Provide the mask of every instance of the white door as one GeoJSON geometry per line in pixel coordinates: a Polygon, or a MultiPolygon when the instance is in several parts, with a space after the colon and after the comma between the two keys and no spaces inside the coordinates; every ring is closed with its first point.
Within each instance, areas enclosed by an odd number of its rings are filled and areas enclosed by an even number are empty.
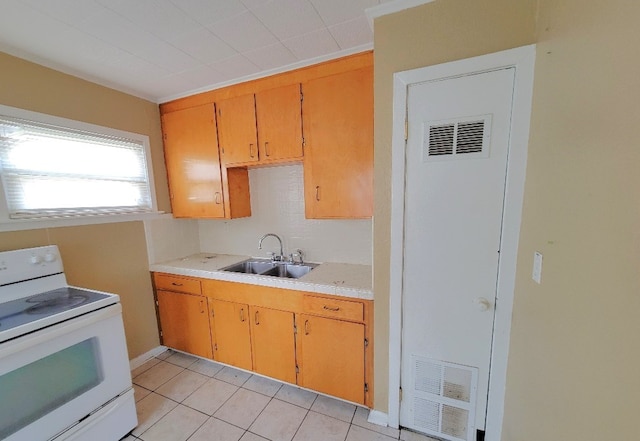
{"type": "Polygon", "coordinates": [[[400,425],[451,440],[474,440],[476,429],[484,430],[485,426],[490,361],[499,260],[514,76],[514,69],[510,68],[449,79],[413,84],[408,89],[404,251],[401,377],[402,396],[400,425]]]}

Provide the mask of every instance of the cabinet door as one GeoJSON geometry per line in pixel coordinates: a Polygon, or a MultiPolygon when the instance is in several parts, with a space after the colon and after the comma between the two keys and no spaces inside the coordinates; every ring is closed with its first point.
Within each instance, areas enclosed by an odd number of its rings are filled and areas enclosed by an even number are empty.
{"type": "Polygon", "coordinates": [[[296,383],[295,360],[294,313],[252,306],[250,306],[251,320],[251,334],[253,357],[253,369],[258,373],[290,383],[296,383]]]}
{"type": "Polygon", "coordinates": [[[224,218],[223,194],[214,109],[213,105],[208,104],[169,113],[162,115],[165,155],[171,198],[172,209],[174,217],[209,218],[224,218]]]}
{"type": "Polygon", "coordinates": [[[252,362],[250,332],[249,315],[249,310],[248,305],[230,302],[209,299],[212,315],[215,340],[214,345],[214,360],[232,365],[243,369],[252,370],[252,362]]]}
{"type": "Polygon", "coordinates": [[[210,359],[212,358],[212,346],[210,337],[209,322],[207,307],[207,299],[201,296],[158,290],[157,295],[159,315],[162,332],[162,343],[166,346],[210,359]]]}
{"type": "Polygon", "coordinates": [[[294,84],[262,91],[255,94],[259,149],[260,161],[280,160],[302,158],[303,154],[302,140],[301,93],[299,84],[294,84]]]}
{"type": "Polygon", "coordinates": [[[305,213],[307,218],[362,218],[371,217],[373,204],[373,75],[372,68],[365,68],[316,79],[303,84],[303,114],[305,145],[304,167],[305,195],[305,213]]]}
{"type": "Polygon", "coordinates": [[[216,103],[218,127],[218,131],[222,161],[225,165],[258,161],[259,157],[257,141],[256,126],[255,104],[254,95],[250,94],[227,99],[216,103]]]}
{"type": "Polygon", "coordinates": [[[364,356],[364,325],[360,324],[300,314],[295,316],[298,330],[296,344],[299,369],[298,382],[300,386],[312,389],[358,403],[364,403],[365,395],[364,356]]]}

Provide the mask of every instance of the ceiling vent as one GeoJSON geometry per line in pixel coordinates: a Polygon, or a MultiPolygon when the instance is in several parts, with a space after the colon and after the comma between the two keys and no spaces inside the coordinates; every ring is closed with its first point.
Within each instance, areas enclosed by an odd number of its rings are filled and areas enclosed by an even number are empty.
{"type": "Polygon", "coordinates": [[[423,162],[428,162],[436,160],[469,159],[485,158],[489,156],[489,150],[491,119],[490,114],[481,116],[461,118],[443,121],[433,121],[424,123],[423,138],[423,162]]]}

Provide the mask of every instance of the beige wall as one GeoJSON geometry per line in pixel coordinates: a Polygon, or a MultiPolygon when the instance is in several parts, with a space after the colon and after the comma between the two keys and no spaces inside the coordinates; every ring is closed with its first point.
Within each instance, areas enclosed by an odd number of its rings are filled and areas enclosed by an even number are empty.
{"type": "Polygon", "coordinates": [[[376,348],[375,361],[375,408],[386,411],[388,398],[388,325],[390,242],[392,99],[393,73],[401,71],[489,53],[533,43],[535,35],[535,0],[484,0],[480,1],[456,0],[445,0],[428,4],[376,20],[374,29],[375,127],[375,176],[374,253],[375,335],[376,348]]]}
{"type": "Polygon", "coordinates": [[[637,19],[640,15],[640,1],[540,0],[539,31],[528,164],[507,384],[503,440],[570,440],[639,439],[637,417],[640,392],[640,318],[640,202],[640,148],[637,128],[640,123],[640,60],[636,55],[640,40],[637,19]],[[541,286],[531,282],[532,255],[536,249],[544,253],[544,266],[541,286]]]}
{"type": "MultiPolygon", "coordinates": [[[[159,345],[143,226],[142,221],[79,227],[56,228],[0,233],[0,250],[5,250],[50,244],[56,244],[60,247],[69,282],[85,287],[115,292],[121,296],[130,357],[135,357],[159,345]]],[[[0,104],[148,135],[150,139],[159,210],[170,211],[163,157],[159,112],[156,104],[125,94],[0,53],[0,104]]]]}
{"type": "MultiPolygon", "coordinates": [[[[375,30],[376,96],[376,209],[374,249],[377,349],[386,344],[387,309],[389,259],[389,189],[391,125],[391,72],[538,42],[532,119],[513,317],[502,441],[638,439],[636,415],[639,408],[640,322],[637,315],[640,310],[640,210],[638,200],[640,182],[637,126],[640,118],[640,60],[635,54],[640,44],[637,19],[640,15],[640,3],[631,1],[561,0],[518,1],[508,0],[463,1],[446,0],[377,20],[375,30]],[[545,255],[541,286],[531,280],[532,255],[537,249],[545,255]]],[[[386,408],[386,354],[378,352],[376,360],[376,408],[386,408]]]]}

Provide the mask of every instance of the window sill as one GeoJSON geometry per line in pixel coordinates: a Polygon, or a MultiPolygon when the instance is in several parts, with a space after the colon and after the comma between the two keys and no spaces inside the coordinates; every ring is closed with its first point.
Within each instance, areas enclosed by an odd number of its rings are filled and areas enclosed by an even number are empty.
{"type": "Polygon", "coordinates": [[[49,228],[90,225],[149,220],[168,218],[172,218],[171,213],[157,212],[152,212],[148,213],[120,214],[110,215],[80,216],[71,218],[49,219],[23,219],[0,222],[0,232],[5,232],[31,230],[49,228]]]}

